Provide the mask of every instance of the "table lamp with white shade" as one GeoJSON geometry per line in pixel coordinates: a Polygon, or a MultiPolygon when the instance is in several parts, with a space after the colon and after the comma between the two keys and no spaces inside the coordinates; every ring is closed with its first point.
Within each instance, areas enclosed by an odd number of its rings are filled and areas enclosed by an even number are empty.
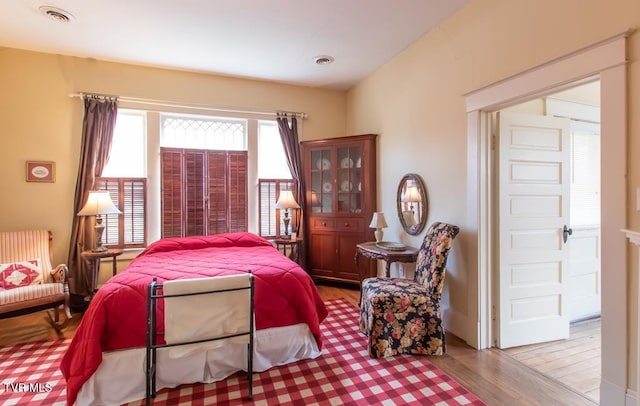
{"type": "Polygon", "coordinates": [[[407,184],[405,192],[402,197],[401,201],[405,203],[409,203],[410,209],[412,212],[414,208],[414,203],[420,203],[422,200],[420,192],[417,187],[415,183],[410,180],[407,184]]]}
{"type": "Polygon", "coordinates": [[[371,222],[369,227],[377,230],[374,233],[374,234],[377,243],[383,241],[383,230],[381,229],[388,227],[385,217],[383,212],[374,212],[371,222]]]}
{"type": "Polygon", "coordinates": [[[277,202],[275,207],[278,209],[284,210],[284,216],[283,220],[285,228],[283,238],[287,239],[291,237],[290,236],[288,230],[290,220],[289,215],[289,209],[296,209],[300,208],[293,195],[291,190],[284,190],[281,191],[277,202]]]}
{"type": "Polygon", "coordinates": [[[102,252],[108,249],[102,245],[102,236],[105,228],[102,217],[103,215],[112,214],[120,214],[121,212],[114,204],[108,191],[90,191],[89,196],[86,203],[77,215],[80,216],[96,216],[95,225],[94,229],[95,229],[96,244],[92,251],[95,252],[102,252]]]}

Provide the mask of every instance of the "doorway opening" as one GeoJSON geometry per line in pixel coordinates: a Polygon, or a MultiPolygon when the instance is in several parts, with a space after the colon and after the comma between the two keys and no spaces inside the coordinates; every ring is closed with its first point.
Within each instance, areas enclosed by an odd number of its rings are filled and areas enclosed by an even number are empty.
{"type": "Polygon", "coordinates": [[[495,253],[492,207],[496,204],[492,195],[493,181],[491,159],[490,112],[563,89],[568,84],[575,85],[585,78],[598,77],[601,83],[601,133],[606,142],[601,143],[601,263],[607,265],[602,269],[601,288],[601,312],[602,334],[600,404],[624,404],[635,397],[630,396],[629,371],[636,367],[636,360],[629,358],[628,279],[627,237],[621,230],[627,228],[627,181],[626,177],[627,157],[627,102],[626,41],[629,31],[616,35],[512,76],[466,94],[468,159],[467,200],[479,202],[469,206],[467,216],[471,228],[477,230],[475,247],[471,247],[469,289],[470,326],[467,341],[479,349],[491,347],[494,340],[492,329],[492,299],[495,294],[492,275],[495,253]]]}
{"type": "Polygon", "coordinates": [[[601,293],[600,218],[600,81],[591,82],[523,103],[504,108],[492,115],[494,173],[495,229],[497,246],[493,304],[496,316],[493,328],[494,345],[524,364],[597,402],[600,398],[601,364],[601,293]]]}

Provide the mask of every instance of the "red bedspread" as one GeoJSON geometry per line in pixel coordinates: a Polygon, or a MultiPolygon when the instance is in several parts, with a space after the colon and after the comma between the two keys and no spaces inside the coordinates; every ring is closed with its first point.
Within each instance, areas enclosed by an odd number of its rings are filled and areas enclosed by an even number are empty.
{"type": "MultiPolygon", "coordinates": [[[[319,324],[327,315],[327,311],[312,280],[303,269],[275,249],[269,241],[250,233],[230,233],[206,236],[166,239],[155,242],[130,263],[128,267],[101,287],[91,302],[61,363],[61,369],[67,381],[67,404],[73,404],[82,385],[95,371],[101,362],[103,351],[145,346],[146,326],[146,289],[154,277],[160,283],[171,280],[235,274],[250,270],[254,273],[255,289],[255,320],[257,329],[261,329],[306,323],[315,337],[319,348],[322,344],[319,324]]],[[[158,306],[158,330],[163,332],[164,322],[162,306],[158,306]]]]}

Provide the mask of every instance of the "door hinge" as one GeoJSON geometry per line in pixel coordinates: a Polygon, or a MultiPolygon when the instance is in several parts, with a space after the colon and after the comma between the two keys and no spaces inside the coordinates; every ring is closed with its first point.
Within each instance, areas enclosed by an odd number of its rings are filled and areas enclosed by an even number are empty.
{"type": "Polygon", "coordinates": [[[496,148],[497,141],[497,137],[494,135],[492,135],[491,138],[491,150],[495,150],[496,148]]]}
{"type": "Polygon", "coordinates": [[[494,321],[496,320],[496,312],[495,305],[492,305],[491,312],[491,320],[494,321]]]}

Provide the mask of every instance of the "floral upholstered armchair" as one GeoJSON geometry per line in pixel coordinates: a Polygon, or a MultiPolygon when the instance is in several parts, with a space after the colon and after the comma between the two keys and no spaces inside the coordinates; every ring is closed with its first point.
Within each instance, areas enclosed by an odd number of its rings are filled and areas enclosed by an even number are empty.
{"type": "Polygon", "coordinates": [[[367,278],[362,283],[360,322],[360,331],[368,337],[369,355],[374,358],[405,354],[442,355],[445,350],[445,334],[441,318],[440,299],[444,284],[445,268],[447,257],[453,241],[460,229],[456,226],[436,221],[428,230],[418,254],[414,279],[394,278],[367,278]]]}
{"type": "Polygon", "coordinates": [[[54,268],[51,264],[52,258],[52,235],[50,231],[44,230],[27,230],[12,232],[0,232],[0,319],[6,318],[49,309],[54,309],[54,316],[49,315],[48,321],[59,333],[71,318],[69,307],[68,269],[66,265],[61,264],[54,268]],[[59,314],[62,308],[67,318],[61,323],[59,314]]]}

